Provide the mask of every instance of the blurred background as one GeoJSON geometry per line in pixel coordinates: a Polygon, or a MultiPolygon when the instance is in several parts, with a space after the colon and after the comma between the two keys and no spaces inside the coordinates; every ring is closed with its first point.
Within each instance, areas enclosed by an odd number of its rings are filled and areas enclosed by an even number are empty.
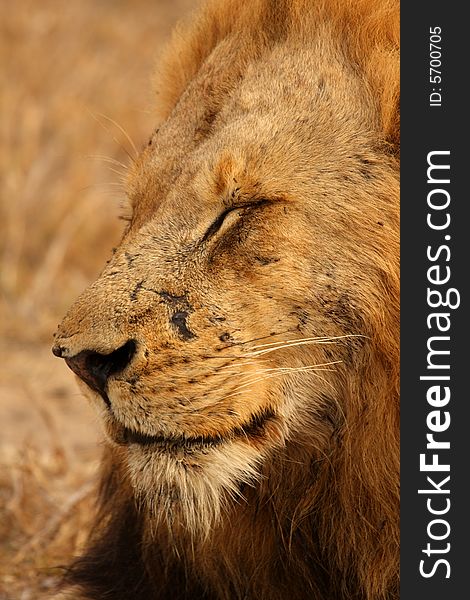
{"type": "Polygon", "coordinates": [[[131,156],[145,144],[153,129],[151,77],[159,54],[176,21],[196,5],[192,0],[0,0],[0,465],[0,600],[34,600],[48,597],[61,572],[59,566],[66,564],[84,542],[92,504],[92,492],[99,454],[99,425],[64,362],[51,355],[52,334],[71,302],[96,277],[119,239],[122,227],[119,215],[123,197],[122,175],[131,156]]]}

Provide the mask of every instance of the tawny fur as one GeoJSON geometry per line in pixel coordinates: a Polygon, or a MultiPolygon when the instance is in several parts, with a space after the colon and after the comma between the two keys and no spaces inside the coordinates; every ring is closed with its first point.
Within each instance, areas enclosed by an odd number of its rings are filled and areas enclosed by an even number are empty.
{"type": "Polygon", "coordinates": [[[378,0],[228,0],[209,3],[176,32],[157,76],[158,127],[129,172],[127,188],[133,215],[120,245],[98,280],[77,300],[59,328],[56,344],[67,359],[87,349],[107,355],[133,339],[137,349],[130,363],[108,381],[109,406],[90,389],[86,392],[103,416],[106,438],[98,516],[85,553],[71,568],[66,583],[72,597],[89,599],[294,600],[388,600],[398,597],[399,525],[399,415],[398,392],[399,271],[398,176],[399,141],[398,2],[378,0]],[[147,446],[125,442],[125,430],[161,440],[147,446]]]}

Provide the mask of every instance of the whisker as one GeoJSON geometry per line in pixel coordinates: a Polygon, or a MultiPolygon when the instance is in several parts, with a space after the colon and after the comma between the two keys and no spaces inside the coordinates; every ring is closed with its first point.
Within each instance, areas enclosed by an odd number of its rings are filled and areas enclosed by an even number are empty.
{"type": "Polygon", "coordinates": [[[277,367],[262,369],[259,370],[259,372],[282,371],[290,372],[291,371],[311,370],[319,367],[323,367],[335,364],[341,363],[344,361],[339,360],[333,361],[325,363],[320,363],[316,365],[310,365],[298,367],[277,367]]]}
{"type": "Polygon", "coordinates": [[[233,393],[227,395],[226,398],[243,393],[241,390],[247,387],[276,376],[292,374],[296,373],[309,372],[314,374],[320,371],[328,371],[333,372],[335,369],[326,368],[330,365],[341,363],[343,361],[331,361],[333,362],[316,365],[312,365],[300,367],[283,367],[272,369],[267,369],[272,372],[262,375],[263,371],[259,372],[257,377],[251,380],[246,381],[235,388],[233,393]]]}
{"type": "MultiPolygon", "coordinates": [[[[311,365],[299,367],[277,367],[262,369],[257,369],[256,376],[267,373],[278,374],[285,374],[302,372],[309,371],[334,371],[334,369],[324,368],[328,366],[341,363],[343,362],[339,360],[321,364],[315,365],[311,365]]],[[[232,374],[243,377],[244,375],[236,371],[232,374]]],[[[247,377],[253,376],[256,374],[248,373],[244,376],[247,377]]]]}
{"type": "Polygon", "coordinates": [[[135,144],[130,136],[127,132],[120,124],[110,117],[101,113],[98,113],[98,115],[105,119],[119,129],[121,132],[129,142],[135,154],[135,157],[138,157],[139,153],[135,144]]]}
{"type": "MultiPolygon", "coordinates": [[[[134,162],[135,158],[139,155],[135,147],[131,139],[131,144],[134,149],[135,153],[134,157],[130,154],[126,147],[116,138],[109,128],[104,125],[99,119],[97,115],[91,111],[89,111],[90,114],[95,121],[110,135],[113,140],[127,155],[131,162],[134,162]]],[[[128,138],[128,135],[124,132],[120,126],[111,119],[105,115],[98,113],[98,115],[106,119],[115,125],[119,130],[123,131],[124,135],[128,138]]]]}
{"type": "MultiPolygon", "coordinates": [[[[251,349],[247,350],[243,356],[250,357],[263,355],[275,350],[294,347],[300,345],[313,344],[317,344],[321,345],[326,344],[335,344],[339,340],[358,337],[367,338],[367,336],[360,334],[346,334],[348,335],[329,337],[325,336],[321,337],[301,338],[294,339],[253,346],[251,349]],[[261,350],[256,350],[257,348],[261,348],[261,350]]],[[[220,359],[232,361],[242,358],[238,355],[232,357],[211,355],[207,355],[203,358],[212,359],[220,359]]],[[[230,350],[234,347],[245,345],[255,340],[249,340],[244,342],[237,342],[225,348],[220,348],[219,351],[230,350]]],[[[272,336],[264,336],[265,338],[272,336]]]]}
{"type": "Polygon", "coordinates": [[[125,174],[121,171],[117,169],[110,166],[105,167],[110,171],[118,175],[122,184],[124,184],[125,176],[125,174]]]}
{"type": "Polygon", "coordinates": [[[106,162],[122,167],[123,171],[127,171],[129,167],[120,161],[112,157],[109,157],[105,155],[86,155],[86,158],[98,160],[103,160],[101,161],[106,162]]]}
{"type": "Polygon", "coordinates": [[[300,338],[296,338],[289,340],[283,340],[276,342],[271,342],[271,343],[256,345],[251,348],[254,349],[266,347],[271,346],[278,344],[287,344],[295,343],[301,341],[311,341],[328,342],[341,339],[353,337],[367,337],[360,334],[345,334],[347,335],[329,337],[329,336],[308,337],[300,338]]]}
{"type": "Polygon", "coordinates": [[[258,341],[265,339],[272,338],[279,335],[283,335],[290,332],[290,330],[284,330],[286,331],[277,332],[256,338],[254,338],[247,340],[234,343],[237,345],[245,345],[253,342],[258,341]]]}
{"type": "MultiPolygon", "coordinates": [[[[250,365],[258,365],[258,361],[252,360],[244,360],[244,356],[240,356],[242,357],[239,357],[241,365],[237,365],[237,369],[241,366],[250,365]]],[[[220,370],[225,369],[233,369],[235,365],[232,364],[228,365],[224,365],[220,367],[218,367],[220,370]]],[[[235,371],[236,374],[239,371],[235,371]]]]}
{"type": "MultiPolygon", "coordinates": [[[[337,343],[335,340],[344,338],[352,336],[339,336],[336,338],[310,339],[306,338],[298,341],[293,340],[282,344],[278,344],[276,347],[266,348],[261,350],[257,350],[253,352],[247,352],[246,356],[252,357],[253,356],[260,356],[277,350],[310,344],[325,345],[333,344],[337,343]]],[[[354,336],[357,337],[363,337],[361,336],[354,336]]]]}

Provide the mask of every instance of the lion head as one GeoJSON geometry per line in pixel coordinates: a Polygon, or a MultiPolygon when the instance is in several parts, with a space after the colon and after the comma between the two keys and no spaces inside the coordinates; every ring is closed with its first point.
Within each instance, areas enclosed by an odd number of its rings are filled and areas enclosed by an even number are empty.
{"type": "Polygon", "coordinates": [[[98,279],[76,301],[59,327],[53,351],[79,376],[85,392],[102,416],[106,441],[100,513],[86,553],[71,570],[70,581],[88,598],[200,598],[215,599],[390,598],[397,593],[398,551],[398,84],[397,5],[383,1],[240,2],[210,2],[193,22],[176,33],[160,72],[159,125],[127,175],[130,218],[120,244],[98,279]]]}

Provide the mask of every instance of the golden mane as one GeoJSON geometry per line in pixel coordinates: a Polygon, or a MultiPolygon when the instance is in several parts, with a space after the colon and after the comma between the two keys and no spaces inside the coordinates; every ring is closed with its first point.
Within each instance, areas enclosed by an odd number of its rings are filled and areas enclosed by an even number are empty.
{"type": "Polygon", "coordinates": [[[173,37],[161,59],[155,78],[155,87],[158,99],[156,110],[160,119],[166,118],[204,61],[221,41],[236,35],[240,41],[239,51],[241,56],[248,55],[256,56],[262,52],[262,43],[268,46],[281,36],[295,36],[301,44],[302,37],[308,38],[310,31],[325,24],[334,27],[338,43],[348,54],[353,65],[363,72],[381,109],[383,130],[395,148],[399,147],[400,131],[399,106],[400,90],[399,41],[400,31],[399,4],[393,0],[254,0],[242,3],[235,0],[211,0],[203,5],[203,10],[191,15],[174,30],[173,37]]]}

